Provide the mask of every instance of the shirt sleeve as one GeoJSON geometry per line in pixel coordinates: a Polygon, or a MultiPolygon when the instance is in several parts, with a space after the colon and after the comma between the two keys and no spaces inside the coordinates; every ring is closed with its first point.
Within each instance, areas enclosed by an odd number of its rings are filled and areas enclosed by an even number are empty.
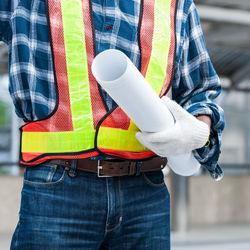
{"type": "Polygon", "coordinates": [[[219,78],[214,69],[207,51],[203,35],[197,10],[193,2],[189,9],[188,16],[186,20],[182,53],[178,64],[175,69],[174,77],[172,86],[173,95],[173,99],[177,101],[182,107],[195,116],[204,115],[209,115],[212,121],[210,136],[210,145],[193,151],[195,158],[209,171],[213,178],[218,180],[222,178],[223,172],[218,163],[221,146],[221,135],[225,125],[224,118],[224,113],[221,107],[217,104],[215,99],[221,92],[221,84],[219,78]]]}
{"type": "Polygon", "coordinates": [[[0,41],[2,41],[6,43],[10,40],[11,30],[10,25],[11,11],[11,7],[12,1],[2,0],[0,2],[0,41]]]}

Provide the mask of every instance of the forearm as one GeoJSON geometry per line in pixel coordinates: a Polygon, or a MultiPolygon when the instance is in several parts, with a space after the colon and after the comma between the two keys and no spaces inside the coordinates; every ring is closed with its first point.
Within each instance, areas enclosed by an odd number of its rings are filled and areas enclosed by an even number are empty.
{"type": "Polygon", "coordinates": [[[172,86],[173,99],[182,106],[182,107],[199,120],[207,124],[210,128],[210,134],[209,139],[204,146],[193,151],[196,158],[209,171],[213,178],[222,177],[223,175],[222,171],[218,164],[218,160],[221,150],[221,137],[222,131],[225,125],[223,109],[215,102],[216,97],[221,93],[221,84],[218,76],[215,71],[208,54],[205,43],[197,11],[193,3],[190,8],[185,28],[185,35],[183,39],[183,49],[181,53],[179,64],[176,65],[174,73],[174,82],[172,86]]]}
{"type": "Polygon", "coordinates": [[[211,118],[209,116],[205,115],[199,115],[201,116],[197,116],[197,119],[206,123],[209,127],[210,129],[211,127],[211,118]]]}

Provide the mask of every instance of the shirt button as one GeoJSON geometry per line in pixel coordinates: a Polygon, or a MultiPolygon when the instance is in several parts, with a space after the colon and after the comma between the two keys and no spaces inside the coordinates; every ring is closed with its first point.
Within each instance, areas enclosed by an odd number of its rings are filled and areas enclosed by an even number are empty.
{"type": "Polygon", "coordinates": [[[111,25],[107,25],[106,28],[107,32],[108,31],[112,29],[112,26],[111,25]]]}

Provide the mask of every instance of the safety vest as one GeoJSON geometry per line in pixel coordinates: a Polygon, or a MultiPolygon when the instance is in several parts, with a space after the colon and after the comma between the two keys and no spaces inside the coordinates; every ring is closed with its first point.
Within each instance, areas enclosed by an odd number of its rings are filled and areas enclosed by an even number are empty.
{"type": "MultiPolygon", "coordinates": [[[[156,155],[147,149],[138,142],[134,134],[139,130],[119,106],[109,111],[104,101],[102,91],[91,72],[91,64],[96,55],[95,42],[95,31],[93,23],[93,14],[91,0],[47,0],[47,8],[52,51],[57,94],[57,104],[53,112],[47,117],[41,120],[33,122],[27,122],[21,129],[21,144],[20,163],[26,165],[37,165],[49,159],[56,159],[60,158],[71,159],[86,158],[102,154],[121,158],[134,160],[145,159],[156,155]]],[[[175,55],[175,46],[176,42],[175,31],[176,0],[141,0],[141,4],[138,31],[138,40],[141,56],[140,71],[160,97],[166,93],[170,85],[175,55]]]]}

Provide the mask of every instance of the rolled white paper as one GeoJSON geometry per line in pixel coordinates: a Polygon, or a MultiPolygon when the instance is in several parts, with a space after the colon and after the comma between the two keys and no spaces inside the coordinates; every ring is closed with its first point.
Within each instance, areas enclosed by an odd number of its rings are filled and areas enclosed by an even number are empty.
{"type": "Polygon", "coordinates": [[[92,72],[98,82],[108,93],[138,127],[141,131],[150,132],[158,132],[171,127],[174,125],[174,120],[172,115],[166,107],[161,101],[159,97],[131,61],[125,54],[118,50],[110,49],[112,50],[107,50],[98,55],[94,60],[92,66],[92,72]]]}
{"type": "MultiPolygon", "coordinates": [[[[174,119],[172,115],[165,105],[161,101],[159,97],[128,57],[121,51],[113,49],[109,49],[97,55],[93,61],[92,66],[92,73],[98,82],[124,111],[137,126],[141,131],[148,132],[159,132],[171,128],[174,124],[174,119]]],[[[168,157],[168,163],[173,171],[178,174],[186,176],[192,175],[199,169],[200,165],[191,152],[188,154],[168,157]]]]}

